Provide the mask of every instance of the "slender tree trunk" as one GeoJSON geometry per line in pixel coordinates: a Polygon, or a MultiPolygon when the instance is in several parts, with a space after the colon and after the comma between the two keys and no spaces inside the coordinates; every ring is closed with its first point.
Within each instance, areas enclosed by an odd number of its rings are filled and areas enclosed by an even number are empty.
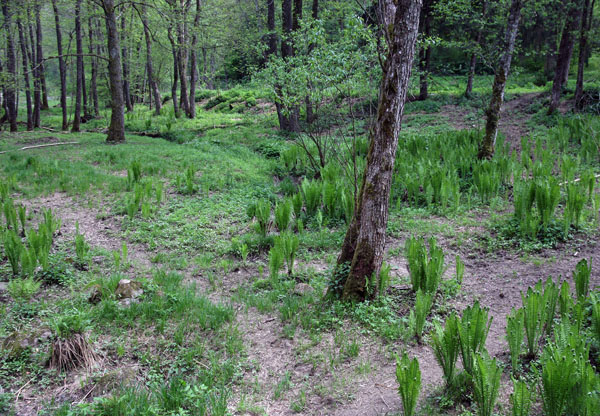
{"type": "Polygon", "coordinates": [[[562,34],[558,54],[556,68],[551,95],[551,99],[548,113],[552,115],[558,108],[562,91],[567,81],[574,44],[575,38],[575,31],[577,30],[581,16],[580,0],[565,0],[567,9],[567,19],[562,34]]]}
{"type": "Polygon", "coordinates": [[[161,106],[161,101],[160,92],[154,75],[152,57],[152,42],[148,24],[146,5],[144,3],[142,11],[142,20],[146,45],[146,68],[150,91],[151,91],[151,96],[154,100],[154,106],[155,114],[160,116],[161,106]]]}
{"type": "Polygon", "coordinates": [[[198,80],[197,57],[197,32],[199,27],[201,8],[201,0],[196,0],[196,11],[194,21],[193,30],[194,32],[192,36],[190,59],[191,62],[190,67],[190,82],[189,105],[189,118],[196,118],[195,96],[196,86],[198,80]]]}
{"type": "MultiPolygon", "coordinates": [[[[469,99],[472,95],[473,83],[476,69],[477,61],[477,53],[473,52],[471,56],[467,84],[465,92],[465,96],[469,99]]],[[[483,36],[483,24],[478,28],[475,41],[477,47],[479,47],[481,44],[483,36]]],[[[481,14],[482,16],[482,20],[485,20],[487,11],[487,1],[484,0],[482,3],[482,10],[481,14]]]]}
{"type": "Polygon", "coordinates": [[[267,58],[277,52],[277,35],[275,29],[275,0],[267,0],[267,28],[269,33],[267,38],[268,42],[268,48],[266,52],[266,56],[267,58]]]}
{"type": "Polygon", "coordinates": [[[62,113],[62,130],[68,130],[68,125],[67,101],[66,92],[66,68],[65,61],[63,57],[62,40],[62,34],[59,15],[56,0],[52,0],[53,11],[54,11],[56,35],[59,68],[60,86],[60,102],[62,113]]]}
{"type": "Polygon", "coordinates": [[[486,127],[485,134],[479,149],[478,159],[490,159],[494,154],[500,116],[501,107],[503,103],[506,84],[511,65],[512,57],[515,46],[523,4],[523,0],[512,0],[506,30],[504,44],[504,53],[496,70],[494,80],[491,99],[486,114],[486,127]]]}
{"type": "MultiPolygon", "coordinates": [[[[92,56],[90,60],[91,67],[90,90],[90,95],[89,100],[93,109],[93,114],[96,118],[99,113],[99,108],[97,88],[98,63],[98,59],[92,56]]],[[[93,19],[91,16],[88,21],[89,49],[90,56],[94,54],[94,31],[95,31],[93,19]]]]}
{"type": "MultiPolygon", "coordinates": [[[[282,28],[283,36],[281,44],[281,57],[285,59],[293,56],[293,46],[290,38],[293,28],[294,17],[292,10],[292,0],[282,0],[282,28]]],[[[276,107],[281,131],[296,132],[300,130],[299,125],[298,108],[287,109],[280,103],[276,103],[276,107]]],[[[276,84],[275,89],[277,95],[281,95],[281,87],[276,84]]]]}
{"type": "Polygon", "coordinates": [[[5,97],[7,117],[10,127],[11,132],[17,132],[17,104],[15,87],[17,83],[16,62],[16,57],[14,47],[11,24],[12,18],[12,10],[10,10],[10,4],[9,0],[2,0],[2,11],[4,18],[4,28],[6,43],[6,52],[8,79],[6,83],[6,92],[5,97]]]}
{"type": "Polygon", "coordinates": [[[340,287],[342,298],[349,300],[363,300],[374,297],[377,292],[377,279],[371,279],[379,273],[383,259],[389,206],[389,198],[400,128],[413,59],[418,30],[422,0],[386,0],[380,4],[383,26],[387,32],[388,51],[383,67],[383,75],[380,88],[377,116],[370,133],[370,144],[364,176],[357,207],[344,241],[337,265],[336,274],[342,273],[340,287]]]}
{"type": "MultiPolygon", "coordinates": [[[[31,63],[33,76],[34,80],[33,119],[34,128],[39,128],[41,120],[42,96],[41,73],[41,69],[39,57],[38,55],[39,51],[37,44],[39,40],[35,33],[33,24],[28,25],[28,26],[31,43],[31,54],[29,60],[31,63]]],[[[34,17],[38,13],[37,9],[39,4],[34,4],[34,17]]],[[[29,10],[27,10],[28,14],[29,16],[29,10]]]]}
{"type": "Polygon", "coordinates": [[[107,39],[107,44],[109,59],[109,80],[111,96],[111,122],[108,130],[107,143],[121,143],[125,141],[124,110],[123,86],[120,57],[120,42],[115,9],[114,0],[102,0],[102,4],[105,15],[107,39]]]}
{"type": "Polygon", "coordinates": [[[168,35],[172,47],[173,63],[173,81],[171,91],[171,95],[175,117],[179,117],[179,111],[177,97],[177,86],[179,75],[179,71],[178,56],[176,44],[170,29],[169,28],[168,35]]]}
{"type": "Polygon", "coordinates": [[[123,94],[126,108],[128,112],[133,110],[133,106],[130,93],[129,73],[128,54],[128,49],[126,45],[126,18],[125,14],[122,14],[120,24],[121,22],[121,29],[122,39],[121,48],[122,62],[123,84],[123,94]]]}
{"type": "MultiPolygon", "coordinates": [[[[421,47],[419,53],[420,91],[418,99],[422,101],[428,99],[428,84],[430,67],[431,53],[431,48],[426,45],[421,47]]],[[[428,38],[431,33],[431,6],[432,0],[423,0],[423,6],[420,18],[420,31],[423,38],[428,38]]]]}
{"type": "Polygon", "coordinates": [[[588,33],[591,27],[593,16],[593,12],[595,4],[595,0],[591,3],[590,0],[585,0],[580,26],[579,43],[578,68],[575,95],[575,108],[579,110],[583,108],[583,92],[585,59],[588,47],[588,33]]]}
{"type": "Polygon", "coordinates": [[[23,27],[19,18],[17,18],[16,22],[19,35],[19,41],[21,50],[22,58],[23,73],[25,94],[26,96],[27,127],[27,130],[33,130],[32,107],[31,93],[31,89],[29,77],[29,71],[26,38],[24,35],[24,31],[23,27]]]}
{"type": "Polygon", "coordinates": [[[76,48],[77,57],[76,58],[76,84],[75,107],[73,122],[71,132],[80,132],[82,95],[83,71],[83,55],[81,28],[81,0],[76,0],[75,5],[75,26],[76,48]]]}
{"type": "MultiPolygon", "coordinates": [[[[306,121],[308,125],[312,124],[315,120],[315,116],[312,102],[308,94],[305,99],[306,113],[306,121]]],[[[318,20],[319,12],[319,0],[313,0],[312,7],[312,17],[314,20],[318,20]]],[[[309,81],[308,87],[309,91],[312,91],[313,87],[312,83],[309,81]]],[[[314,46],[312,43],[309,47],[309,53],[313,52],[314,46]]]]}
{"type": "Polygon", "coordinates": [[[43,52],[43,40],[41,20],[40,16],[41,8],[41,1],[36,3],[35,10],[36,24],[37,50],[36,55],[37,59],[37,63],[39,67],[39,75],[41,90],[41,110],[46,110],[49,108],[47,94],[47,90],[45,76],[45,72],[43,52]]]}

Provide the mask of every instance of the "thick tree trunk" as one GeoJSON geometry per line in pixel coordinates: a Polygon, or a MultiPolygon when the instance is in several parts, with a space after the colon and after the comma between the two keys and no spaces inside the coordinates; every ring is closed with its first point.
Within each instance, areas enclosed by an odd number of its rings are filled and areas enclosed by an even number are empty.
{"type": "Polygon", "coordinates": [[[129,74],[128,53],[128,49],[126,45],[126,18],[125,14],[122,14],[120,24],[121,22],[121,31],[122,37],[121,50],[122,62],[123,84],[123,94],[126,108],[128,112],[133,110],[133,106],[130,93],[129,74]]]}
{"type": "MultiPolygon", "coordinates": [[[[91,67],[90,89],[90,93],[89,100],[93,109],[93,115],[97,117],[99,113],[99,108],[97,88],[98,64],[98,59],[92,56],[90,61],[91,67]]],[[[89,51],[90,55],[94,55],[94,31],[95,31],[93,19],[91,16],[88,21],[89,41],[89,51]]]]}
{"type": "Polygon", "coordinates": [[[111,96],[111,122],[108,130],[107,143],[121,143],[125,141],[124,110],[124,103],[120,55],[120,44],[114,0],[102,0],[102,5],[105,15],[107,39],[107,44],[109,59],[108,70],[109,68],[109,80],[111,96]]]}
{"type": "Polygon", "coordinates": [[[269,33],[267,39],[267,44],[268,48],[266,52],[266,56],[267,58],[277,52],[277,35],[275,29],[275,0],[267,0],[267,28],[269,33]]]}
{"type": "Polygon", "coordinates": [[[83,53],[81,29],[81,20],[80,16],[81,12],[81,0],[76,0],[75,5],[75,26],[76,48],[77,57],[76,58],[76,83],[75,106],[73,122],[71,132],[80,132],[81,114],[82,93],[83,73],[83,53]]]}
{"type": "Polygon", "coordinates": [[[342,298],[349,300],[363,300],[374,297],[377,292],[377,279],[370,279],[379,273],[383,259],[388,215],[390,190],[402,117],[414,54],[419,22],[419,17],[422,4],[422,0],[397,0],[395,8],[391,0],[386,0],[381,8],[383,11],[382,22],[387,34],[388,46],[387,57],[383,65],[383,75],[379,95],[378,112],[370,134],[370,146],[363,181],[355,214],[346,235],[338,261],[337,273],[343,273],[341,281],[342,298]]]}
{"type": "Polygon", "coordinates": [[[40,16],[41,10],[41,2],[38,2],[35,7],[36,27],[36,39],[37,37],[36,47],[37,51],[36,52],[37,64],[39,67],[39,75],[41,90],[41,110],[46,110],[49,108],[47,94],[47,89],[45,77],[45,72],[43,52],[43,40],[41,20],[40,16]]]}
{"type": "Polygon", "coordinates": [[[22,56],[23,75],[26,100],[27,124],[27,130],[33,130],[32,108],[31,91],[29,76],[28,58],[27,49],[26,38],[24,35],[24,30],[19,17],[16,21],[19,35],[19,40],[22,56]]]}
{"type": "Polygon", "coordinates": [[[479,149],[478,159],[490,159],[494,154],[501,108],[503,103],[506,84],[511,65],[512,57],[515,46],[523,4],[523,0],[512,0],[506,30],[503,48],[504,52],[495,73],[491,99],[486,114],[486,127],[485,134],[479,149]]]}
{"type": "Polygon", "coordinates": [[[193,32],[191,45],[190,60],[191,61],[190,68],[190,82],[189,105],[189,118],[194,119],[196,115],[195,97],[196,85],[198,80],[197,57],[197,32],[199,27],[201,8],[201,0],[196,0],[196,10],[193,27],[193,32]]]}
{"type": "Polygon", "coordinates": [[[62,40],[62,34],[59,15],[56,0],[52,0],[53,11],[54,11],[56,35],[59,68],[60,86],[60,102],[62,113],[62,130],[68,130],[68,125],[67,99],[66,94],[66,68],[65,61],[63,57],[62,40]]]}
{"type": "Polygon", "coordinates": [[[290,37],[292,32],[293,24],[292,0],[282,0],[282,30],[283,36],[281,44],[281,54],[282,58],[286,58],[293,55],[293,49],[290,37]]]}
{"type": "Polygon", "coordinates": [[[152,42],[148,24],[146,5],[144,3],[142,11],[142,20],[146,45],[146,68],[149,86],[154,103],[155,114],[160,116],[161,106],[161,101],[160,92],[158,88],[157,82],[154,76],[152,57],[152,42]]]}
{"type": "Polygon", "coordinates": [[[591,27],[593,16],[593,12],[595,4],[595,0],[591,3],[590,0],[585,0],[580,26],[579,43],[578,68],[575,95],[575,108],[580,110],[583,106],[583,92],[584,74],[585,60],[588,48],[588,33],[591,27]]]}
{"type": "Polygon", "coordinates": [[[551,95],[551,99],[548,113],[552,115],[558,108],[562,91],[567,81],[574,44],[575,38],[575,33],[578,27],[581,16],[580,0],[565,0],[567,9],[567,19],[561,37],[558,54],[555,73],[551,95]]]}
{"type": "MultiPolygon", "coordinates": [[[[466,98],[470,98],[472,94],[473,84],[476,69],[477,61],[477,53],[473,52],[470,59],[468,79],[465,94],[466,98]]],[[[478,48],[481,44],[483,36],[483,24],[478,28],[475,40],[476,46],[478,48]]],[[[482,10],[481,15],[484,22],[486,18],[487,8],[487,1],[484,0],[482,3],[482,10]]]]}
{"type": "Polygon", "coordinates": [[[11,25],[12,17],[12,10],[10,10],[10,4],[9,0],[2,0],[2,11],[4,18],[4,28],[6,43],[6,56],[7,62],[8,82],[6,82],[6,92],[5,97],[7,117],[10,127],[11,132],[17,132],[17,104],[15,87],[17,83],[16,64],[16,57],[14,47],[13,37],[11,25]]]}

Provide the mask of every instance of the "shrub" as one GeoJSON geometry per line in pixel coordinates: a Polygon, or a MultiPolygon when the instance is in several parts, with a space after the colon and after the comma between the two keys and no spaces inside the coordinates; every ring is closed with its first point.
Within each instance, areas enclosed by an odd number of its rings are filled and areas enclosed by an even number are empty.
{"type": "Polygon", "coordinates": [[[411,416],[414,414],[421,386],[421,372],[419,366],[418,360],[415,358],[411,360],[405,351],[400,359],[397,356],[396,371],[396,378],[399,385],[398,389],[402,400],[403,410],[405,416],[411,416]]]}
{"type": "Polygon", "coordinates": [[[420,289],[427,293],[436,294],[444,269],[444,255],[442,249],[438,247],[434,236],[429,241],[429,256],[424,240],[411,237],[405,242],[405,253],[408,261],[408,265],[413,291],[416,292],[420,289]]]}

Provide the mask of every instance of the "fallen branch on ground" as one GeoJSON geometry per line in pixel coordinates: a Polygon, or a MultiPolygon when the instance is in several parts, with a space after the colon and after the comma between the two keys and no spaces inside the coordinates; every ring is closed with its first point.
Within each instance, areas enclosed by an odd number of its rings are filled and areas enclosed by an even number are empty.
{"type": "Polygon", "coordinates": [[[79,144],[79,142],[61,142],[59,143],[54,143],[39,145],[31,146],[27,146],[17,149],[2,151],[1,150],[0,154],[4,154],[8,152],[15,151],[20,151],[39,148],[49,147],[53,146],[66,145],[79,144]]]}

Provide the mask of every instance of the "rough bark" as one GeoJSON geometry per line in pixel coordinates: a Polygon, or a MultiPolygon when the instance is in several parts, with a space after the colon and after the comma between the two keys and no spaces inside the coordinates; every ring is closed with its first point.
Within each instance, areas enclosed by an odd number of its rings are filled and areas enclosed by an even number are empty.
{"type": "Polygon", "coordinates": [[[149,85],[154,103],[155,114],[160,116],[161,106],[161,100],[160,93],[157,82],[154,75],[152,56],[152,42],[148,24],[146,5],[144,3],[142,11],[142,19],[146,48],[146,68],[149,85]]]}
{"type": "Polygon", "coordinates": [[[179,117],[179,110],[177,98],[177,86],[179,77],[179,73],[178,56],[176,44],[171,32],[171,30],[169,27],[168,33],[168,37],[171,44],[172,53],[173,57],[173,81],[171,91],[171,99],[173,104],[173,108],[175,117],[179,117]]]}
{"type": "Polygon", "coordinates": [[[17,107],[15,86],[17,81],[16,76],[16,57],[14,47],[13,37],[11,25],[12,17],[12,12],[9,0],[2,0],[2,11],[4,18],[4,28],[6,44],[6,67],[8,74],[8,78],[9,82],[6,83],[5,98],[7,119],[9,123],[11,132],[17,132],[17,107]]]}
{"type": "Polygon", "coordinates": [[[62,32],[60,24],[60,20],[56,0],[52,0],[52,5],[54,13],[58,57],[60,84],[60,102],[62,113],[62,130],[68,130],[68,125],[67,101],[66,92],[66,65],[63,57],[62,40],[62,32]]]}
{"type": "Polygon", "coordinates": [[[125,14],[122,14],[120,24],[121,22],[121,32],[122,36],[121,49],[122,63],[123,85],[123,94],[126,108],[128,112],[133,110],[133,106],[130,93],[129,72],[128,52],[127,43],[125,37],[127,32],[126,29],[126,19],[125,14]]]}
{"type": "Polygon", "coordinates": [[[31,89],[29,77],[28,57],[27,50],[26,38],[24,35],[24,31],[20,19],[17,18],[16,22],[19,35],[19,40],[21,51],[22,56],[23,76],[26,99],[27,125],[27,130],[33,130],[32,108],[31,89]]]}
{"type": "MultiPolygon", "coordinates": [[[[465,93],[466,98],[470,98],[472,94],[473,84],[476,69],[477,61],[477,53],[473,52],[471,55],[469,67],[469,71],[465,93]]],[[[478,29],[476,34],[475,41],[475,47],[480,47],[483,37],[483,23],[478,29]]],[[[482,3],[482,10],[481,15],[483,20],[485,20],[487,11],[487,1],[483,0],[482,3]]]]}
{"type": "Polygon", "coordinates": [[[388,48],[387,57],[383,65],[383,76],[380,88],[377,116],[370,133],[370,144],[363,181],[355,214],[346,235],[338,261],[337,272],[344,273],[341,280],[342,299],[362,301],[377,294],[376,279],[370,279],[379,273],[384,253],[390,190],[402,117],[414,54],[422,0],[397,0],[394,8],[390,0],[386,0],[383,10],[389,15],[383,15],[381,20],[385,29],[388,48]],[[350,265],[349,272],[345,275],[345,266],[350,265]]]}
{"type": "Polygon", "coordinates": [[[593,12],[595,4],[595,1],[585,0],[580,26],[579,43],[578,66],[575,94],[575,108],[580,110],[583,106],[583,92],[584,74],[585,60],[588,49],[588,33],[591,27],[593,16],[593,12]]]}
{"type": "Polygon", "coordinates": [[[80,132],[81,114],[82,93],[83,73],[83,53],[81,29],[81,0],[76,0],[75,5],[75,26],[76,48],[77,57],[76,58],[76,83],[75,106],[73,122],[71,132],[80,132]]]}
{"type": "MultiPolygon", "coordinates": [[[[93,115],[97,117],[99,113],[99,108],[97,88],[98,64],[98,59],[92,56],[90,61],[91,71],[89,99],[91,106],[93,109],[93,115]]],[[[89,49],[90,56],[94,54],[94,35],[95,29],[93,19],[91,16],[88,21],[89,49]]]]}
{"type": "Polygon", "coordinates": [[[195,94],[197,81],[198,81],[197,54],[197,33],[199,28],[201,9],[202,4],[200,0],[196,0],[196,10],[194,19],[193,30],[190,54],[190,82],[189,105],[189,112],[188,116],[192,119],[196,117],[195,94]]]}
{"type": "Polygon", "coordinates": [[[275,0],[267,0],[267,30],[268,28],[267,45],[266,58],[277,53],[277,35],[275,31],[275,0]]]}
{"type": "Polygon", "coordinates": [[[111,121],[108,131],[107,142],[113,144],[125,142],[124,111],[124,103],[121,66],[120,57],[120,43],[114,0],[102,0],[102,6],[105,16],[107,40],[107,46],[109,58],[108,68],[111,97],[111,121]]]}
{"type": "Polygon", "coordinates": [[[523,4],[523,0],[512,0],[508,18],[503,48],[504,52],[496,69],[490,102],[486,112],[486,127],[485,134],[480,146],[478,156],[479,159],[490,159],[494,154],[500,116],[501,107],[503,103],[506,84],[511,65],[512,57],[515,46],[523,4]]]}
{"type": "Polygon", "coordinates": [[[566,22],[564,26],[559,47],[553,84],[548,112],[550,114],[554,113],[558,108],[562,91],[567,81],[569,69],[575,41],[575,33],[578,27],[581,16],[580,0],[565,0],[567,9],[566,22]]]}

